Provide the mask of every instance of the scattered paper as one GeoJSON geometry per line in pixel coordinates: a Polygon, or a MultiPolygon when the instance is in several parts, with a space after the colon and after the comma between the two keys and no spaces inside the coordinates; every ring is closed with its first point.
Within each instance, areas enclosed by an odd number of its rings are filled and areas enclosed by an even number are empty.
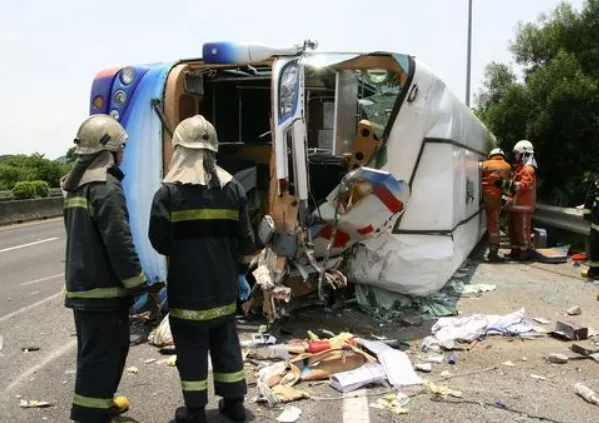
{"type": "Polygon", "coordinates": [[[149,358],[151,359],[146,359],[144,362],[144,364],[150,364],[156,362],[156,359],[154,358],[149,358]]]}
{"type": "Polygon", "coordinates": [[[442,355],[430,355],[423,358],[421,359],[424,361],[428,363],[442,364],[444,361],[444,356],[442,355]]]}
{"type": "Polygon", "coordinates": [[[287,406],[284,410],[281,415],[277,418],[277,421],[283,423],[292,423],[298,420],[302,413],[302,410],[296,407],[292,406],[287,406]]]}
{"type": "Polygon", "coordinates": [[[516,365],[514,363],[510,361],[505,361],[507,362],[502,363],[503,365],[511,367],[516,365]]]}
{"type": "Polygon", "coordinates": [[[550,320],[546,319],[542,317],[537,317],[532,319],[539,324],[547,324],[551,323],[550,320]]]}
{"type": "Polygon", "coordinates": [[[177,356],[175,355],[173,355],[169,357],[166,363],[167,365],[171,367],[175,367],[176,365],[177,360],[177,356]]]}
{"type": "Polygon", "coordinates": [[[442,377],[451,377],[453,374],[450,372],[446,370],[444,371],[439,375],[442,377]]]}
{"type": "Polygon", "coordinates": [[[410,411],[404,408],[403,408],[409,401],[409,397],[402,393],[395,394],[397,395],[391,394],[385,396],[385,397],[378,399],[376,403],[371,405],[372,408],[383,409],[387,409],[391,411],[395,415],[399,415],[406,414],[410,411]]]}
{"type": "Polygon", "coordinates": [[[127,367],[127,372],[131,374],[137,374],[139,373],[139,369],[137,367],[133,366],[132,366],[128,368],[127,367]]]}
{"type": "Polygon", "coordinates": [[[537,380],[542,380],[544,381],[548,379],[545,377],[534,374],[530,374],[530,377],[537,380]]]}
{"type": "Polygon", "coordinates": [[[386,382],[387,378],[384,368],[378,363],[368,363],[354,370],[338,373],[331,376],[330,381],[331,386],[341,392],[348,392],[353,391],[367,385],[377,383],[382,383],[386,382]]]}
{"type": "Polygon", "coordinates": [[[369,341],[362,339],[357,339],[357,342],[365,348],[375,354],[382,365],[389,381],[394,387],[422,384],[422,379],[416,373],[407,354],[401,351],[397,351],[380,341],[369,341]]]}
{"type": "Polygon", "coordinates": [[[432,364],[430,363],[419,363],[415,365],[415,369],[422,372],[429,373],[432,371],[432,364]]]}

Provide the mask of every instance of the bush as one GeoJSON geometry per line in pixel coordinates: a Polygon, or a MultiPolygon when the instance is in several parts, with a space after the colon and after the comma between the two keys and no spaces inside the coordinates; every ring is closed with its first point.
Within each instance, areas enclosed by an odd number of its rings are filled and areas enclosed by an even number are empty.
{"type": "Polygon", "coordinates": [[[34,185],[29,181],[22,181],[16,183],[12,189],[12,193],[15,199],[19,200],[26,199],[31,199],[35,197],[36,193],[34,185]]]}
{"type": "Polygon", "coordinates": [[[36,181],[31,181],[31,185],[33,186],[35,193],[35,197],[45,198],[49,196],[49,192],[50,188],[48,182],[40,180],[34,180],[36,181]]]}

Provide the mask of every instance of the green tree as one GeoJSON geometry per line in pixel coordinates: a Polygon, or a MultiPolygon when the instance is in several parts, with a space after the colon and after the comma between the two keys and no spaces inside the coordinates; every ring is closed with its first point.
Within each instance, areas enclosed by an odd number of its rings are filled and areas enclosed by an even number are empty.
{"type": "Polygon", "coordinates": [[[43,154],[35,153],[31,155],[18,155],[4,156],[0,162],[0,190],[12,189],[17,182],[39,180],[47,182],[50,187],[58,187],[60,178],[69,171],[70,166],[47,159],[43,154]]]}
{"type": "Polygon", "coordinates": [[[582,203],[586,186],[583,181],[588,171],[599,171],[599,104],[599,0],[587,0],[579,12],[575,11],[569,3],[562,3],[550,14],[541,16],[537,22],[519,25],[510,47],[517,65],[521,67],[524,78],[519,82],[515,70],[505,64],[492,63],[487,67],[483,87],[476,97],[476,113],[496,136],[501,146],[509,152],[519,139],[530,139],[535,146],[537,160],[539,164],[539,194],[541,201],[558,205],[573,205],[582,203]]]}

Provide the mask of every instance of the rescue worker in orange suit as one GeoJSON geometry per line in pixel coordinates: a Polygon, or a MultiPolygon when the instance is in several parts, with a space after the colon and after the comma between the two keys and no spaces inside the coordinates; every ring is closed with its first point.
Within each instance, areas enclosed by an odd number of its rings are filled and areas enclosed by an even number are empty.
{"type": "Polygon", "coordinates": [[[588,262],[589,268],[586,277],[595,280],[599,279],[599,175],[595,174],[589,184],[586,194],[583,213],[584,220],[590,223],[589,252],[588,262]]]}
{"type": "Polygon", "coordinates": [[[63,181],[62,188],[66,194],[64,202],[64,220],[66,232],[65,306],[73,309],[78,345],[75,390],[70,419],[80,423],[106,423],[111,421],[111,417],[129,409],[126,397],[114,397],[121,379],[129,349],[129,308],[133,302],[133,296],[146,290],[147,282],[134,247],[124,193],[121,183],[124,175],[119,168],[128,136],[123,127],[113,117],[99,113],[88,118],[80,125],[75,141],[77,158],[72,170],[63,181]]]}
{"type": "Polygon", "coordinates": [[[509,257],[510,259],[520,261],[527,260],[530,256],[532,245],[531,240],[532,222],[532,218],[536,205],[536,174],[537,164],[534,155],[534,149],[532,143],[527,140],[520,140],[515,144],[513,151],[516,161],[516,167],[511,181],[498,181],[496,185],[507,187],[510,194],[507,198],[506,207],[510,217],[510,228],[511,250],[509,257]]]}
{"type": "Polygon", "coordinates": [[[254,249],[254,235],[249,217],[246,195],[242,186],[228,172],[217,166],[215,157],[218,150],[217,134],[213,125],[200,114],[183,120],[176,128],[173,137],[173,154],[168,173],[154,197],[150,217],[149,238],[156,251],[168,257],[168,271],[167,284],[171,329],[177,352],[177,366],[180,376],[185,406],[175,410],[176,423],[206,423],[205,406],[207,402],[208,352],[212,360],[215,394],[224,398],[219,401],[219,412],[234,422],[245,422],[246,412],[243,403],[247,391],[241,350],[235,320],[238,298],[246,301],[251,291],[245,275],[254,249]]]}
{"type": "Polygon", "coordinates": [[[483,197],[487,219],[487,224],[489,235],[489,252],[487,258],[489,261],[498,262],[502,260],[498,253],[501,239],[500,234],[500,219],[502,207],[502,183],[496,186],[495,181],[511,180],[511,168],[503,151],[499,148],[495,148],[488,154],[488,159],[481,164],[482,175],[483,197]]]}

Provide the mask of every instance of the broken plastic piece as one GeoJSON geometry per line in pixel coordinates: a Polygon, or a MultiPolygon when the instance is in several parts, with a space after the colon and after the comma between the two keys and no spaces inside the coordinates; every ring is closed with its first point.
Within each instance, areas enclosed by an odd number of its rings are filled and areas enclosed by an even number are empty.
{"type": "Polygon", "coordinates": [[[293,406],[289,406],[284,409],[284,410],[281,415],[277,418],[277,421],[283,423],[292,423],[298,420],[302,413],[301,409],[298,408],[293,406]]]}

